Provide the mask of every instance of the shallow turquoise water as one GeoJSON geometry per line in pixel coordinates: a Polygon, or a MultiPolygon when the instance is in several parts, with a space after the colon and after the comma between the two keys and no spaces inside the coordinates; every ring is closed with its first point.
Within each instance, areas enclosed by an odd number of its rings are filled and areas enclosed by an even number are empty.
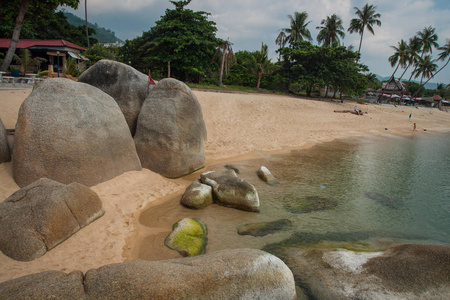
{"type": "MultiPolygon", "coordinates": [[[[254,185],[258,192],[261,205],[260,213],[246,212],[213,204],[202,210],[190,210],[180,205],[180,194],[170,200],[150,208],[141,215],[140,222],[148,228],[158,229],[159,235],[145,238],[139,258],[152,260],[171,258],[174,254],[164,246],[164,239],[170,233],[173,224],[185,217],[200,218],[208,227],[208,242],[207,251],[238,248],[256,248],[270,251],[270,247],[278,244],[299,247],[323,241],[338,242],[359,242],[382,247],[391,243],[406,243],[450,244],[450,134],[421,134],[409,137],[373,137],[353,138],[320,144],[309,149],[296,151],[283,155],[267,155],[263,158],[230,163],[241,172],[237,175],[254,185]],[[271,221],[288,218],[293,226],[287,231],[278,232],[261,237],[237,235],[237,227],[244,224],[271,221]],[[266,166],[280,182],[276,185],[268,185],[257,177],[256,172],[262,165],[266,166]]],[[[224,163],[208,167],[208,170],[225,170],[224,163]]]]}

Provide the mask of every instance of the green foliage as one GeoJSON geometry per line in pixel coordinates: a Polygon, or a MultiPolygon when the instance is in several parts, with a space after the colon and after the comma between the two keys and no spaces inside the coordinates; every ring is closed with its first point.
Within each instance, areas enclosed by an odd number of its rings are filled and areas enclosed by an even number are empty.
{"type": "Polygon", "coordinates": [[[95,44],[89,48],[84,54],[90,61],[92,65],[93,64],[102,59],[105,59],[116,60],[117,53],[119,49],[116,47],[106,47],[100,44],[95,44]]]}
{"type": "Polygon", "coordinates": [[[177,7],[174,9],[167,9],[164,16],[156,22],[156,25],[147,32],[144,32],[142,36],[130,41],[126,41],[124,46],[120,53],[122,61],[129,62],[134,67],[141,71],[145,72],[150,68],[152,71],[162,75],[167,69],[170,61],[170,73],[172,77],[185,81],[193,81],[198,82],[200,77],[209,72],[210,62],[220,41],[215,35],[217,29],[213,21],[208,21],[209,13],[201,11],[196,12],[184,7],[191,1],[170,1],[177,7]]]}
{"type": "Polygon", "coordinates": [[[20,49],[20,55],[14,55],[14,59],[16,63],[20,64],[20,68],[22,73],[24,74],[28,71],[31,66],[36,66],[38,70],[40,65],[40,64],[47,61],[45,58],[37,57],[32,58],[31,53],[28,49],[20,49]]]}
{"type": "MultiPolygon", "coordinates": [[[[31,1],[24,20],[20,34],[20,39],[40,39],[44,40],[49,39],[63,39],[81,46],[87,47],[87,44],[84,26],[76,26],[69,24],[63,12],[56,12],[53,10],[43,9],[38,5],[31,5],[31,1]]],[[[11,38],[14,28],[16,15],[21,4],[15,1],[9,2],[0,5],[0,36],[4,38],[11,38]]],[[[95,30],[89,27],[89,35],[91,36],[95,34],[95,30]]],[[[90,36],[90,43],[93,44],[98,41],[90,36]]]]}
{"type": "Polygon", "coordinates": [[[288,87],[290,86],[298,91],[300,89],[305,89],[308,97],[312,96],[312,92],[322,86],[330,86],[337,90],[351,94],[356,94],[360,93],[367,88],[367,78],[361,73],[368,70],[366,66],[356,63],[360,55],[343,47],[321,47],[312,45],[310,42],[303,41],[294,43],[292,47],[280,49],[283,56],[281,75],[283,73],[283,81],[288,87]]]}
{"type": "Polygon", "coordinates": [[[81,73],[80,69],[78,68],[76,60],[71,57],[66,58],[68,59],[64,58],[65,71],[65,75],[66,74],[70,75],[74,77],[78,77],[81,73]]]}

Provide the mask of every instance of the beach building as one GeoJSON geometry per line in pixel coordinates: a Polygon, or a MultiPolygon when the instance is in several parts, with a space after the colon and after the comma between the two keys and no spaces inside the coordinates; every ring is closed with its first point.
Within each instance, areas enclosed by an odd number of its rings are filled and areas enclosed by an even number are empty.
{"type": "MultiPolygon", "coordinates": [[[[17,45],[16,55],[19,49],[27,49],[31,52],[31,56],[44,58],[48,61],[42,63],[40,67],[41,70],[49,70],[52,72],[56,72],[58,68],[62,71],[64,70],[64,58],[71,58],[75,59],[79,68],[82,69],[86,68],[86,63],[89,61],[82,53],[88,50],[87,49],[65,40],[42,40],[20,39],[17,45]]],[[[6,52],[11,42],[11,39],[0,38],[0,51],[7,53],[6,52]]],[[[38,72],[37,67],[33,70],[26,70],[36,73],[38,72]]]]}

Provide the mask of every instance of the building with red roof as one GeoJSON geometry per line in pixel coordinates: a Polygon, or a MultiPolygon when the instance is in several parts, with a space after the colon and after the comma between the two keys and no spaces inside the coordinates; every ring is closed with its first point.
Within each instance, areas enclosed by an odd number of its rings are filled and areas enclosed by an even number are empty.
{"type": "MultiPolygon", "coordinates": [[[[42,40],[20,39],[17,45],[16,50],[23,49],[28,49],[31,53],[32,57],[41,57],[47,59],[47,63],[42,63],[41,69],[49,69],[53,70],[53,66],[59,66],[63,67],[63,58],[72,57],[70,58],[76,59],[77,63],[85,64],[85,62],[89,60],[81,54],[87,50],[87,49],[65,40],[42,40]]],[[[0,51],[6,52],[11,42],[11,39],[0,38],[0,51]]]]}

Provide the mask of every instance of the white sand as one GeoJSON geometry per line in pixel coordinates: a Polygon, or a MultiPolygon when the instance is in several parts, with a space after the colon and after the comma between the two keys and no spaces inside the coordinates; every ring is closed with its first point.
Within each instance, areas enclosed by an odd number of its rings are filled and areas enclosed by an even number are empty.
{"type": "MultiPolygon", "coordinates": [[[[450,131],[450,114],[429,108],[393,107],[377,105],[357,105],[367,114],[361,116],[345,113],[334,113],[333,110],[353,110],[354,102],[341,103],[326,101],[316,101],[276,95],[235,94],[195,91],[202,108],[208,134],[208,140],[205,146],[207,165],[225,159],[238,159],[245,156],[261,156],[269,153],[286,151],[290,149],[308,147],[317,143],[355,135],[398,135],[450,131]],[[417,131],[413,131],[413,122],[417,122],[417,131]],[[412,122],[408,118],[410,113],[413,114],[412,122]]],[[[191,178],[167,179],[146,169],[142,171],[129,172],[91,188],[99,195],[105,206],[106,214],[41,257],[31,262],[17,262],[0,253],[0,282],[25,275],[46,270],[61,270],[67,272],[74,270],[86,271],[107,264],[126,261],[125,253],[128,248],[127,239],[131,237],[137,226],[139,213],[148,204],[155,201],[164,201],[163,198],[175,193],[181,193],[191,182],[191,178]]],[[[0,117],[7,128],[14,128],[19,107],[31,90],[0,90],[0,117]]],[[[0,202],[19,189],[12,178],[12,170],[11,163],[0,164],[0,202]]]]}

